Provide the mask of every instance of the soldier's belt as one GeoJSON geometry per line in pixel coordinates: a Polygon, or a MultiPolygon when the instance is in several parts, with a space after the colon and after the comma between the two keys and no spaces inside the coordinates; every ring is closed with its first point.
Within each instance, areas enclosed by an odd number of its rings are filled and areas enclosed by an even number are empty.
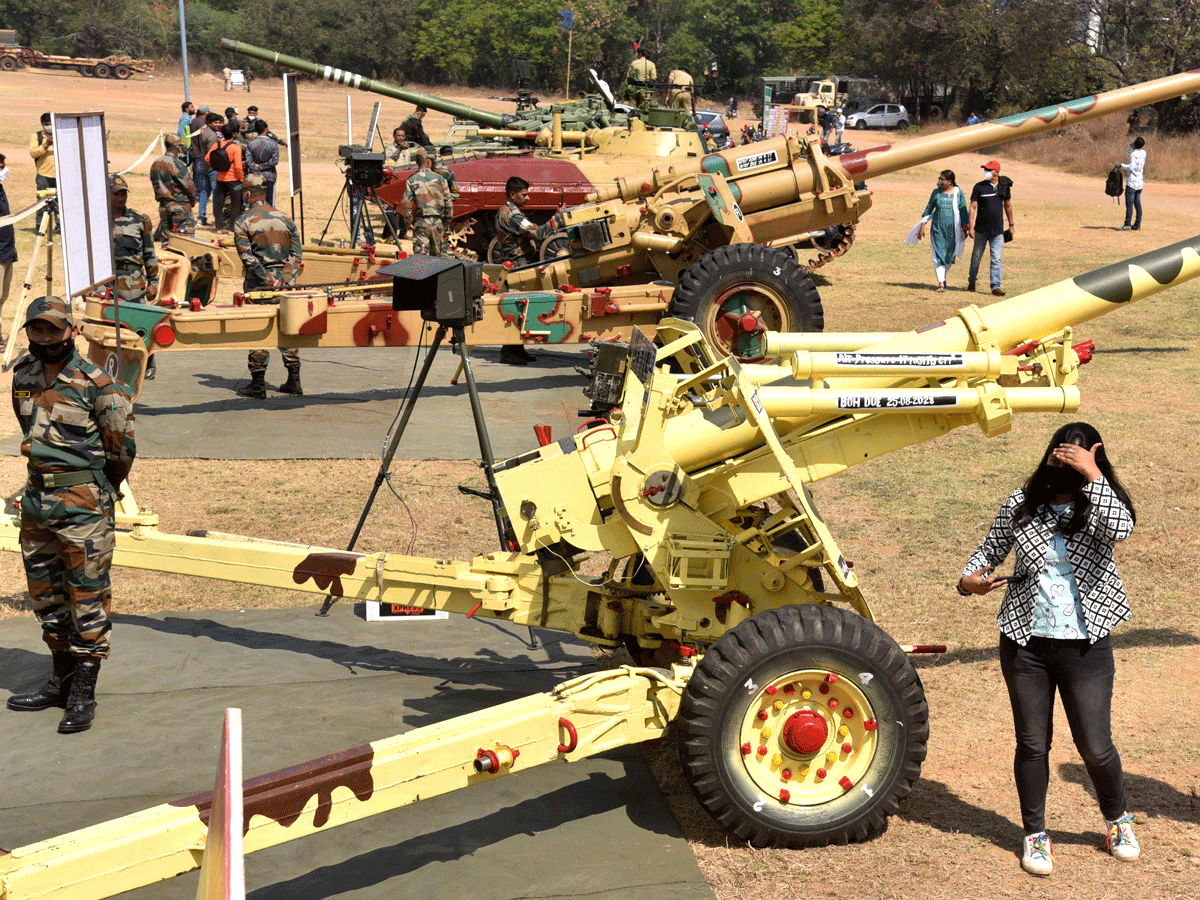
{"type": "Polygon", "coordinates": [[[77,470],[67,472],[41,473],[32,471],[28,472],[28,484],[35,489],[53,489],[97,482],[97,473],[93,470],[77,470]]]}

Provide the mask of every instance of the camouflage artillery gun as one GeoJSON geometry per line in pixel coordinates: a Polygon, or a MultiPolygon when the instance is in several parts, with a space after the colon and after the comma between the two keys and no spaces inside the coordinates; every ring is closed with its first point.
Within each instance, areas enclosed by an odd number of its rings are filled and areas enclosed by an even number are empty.
{"type": "MultiPolygon", "coordinates": [[[[597,383],[614,401],[609,420],[490,467],[511,545],[468,561],[345,552],[286,543],[167,535],[127,499],[119,514],[115,564],[234,581],[450,612],[569,632],[600,646],[628,645],[643,663],[582,676],[537,695],[250,780],[245,793],[244,847],[251,852],[545,763],[574,760],[660,736],[677,720],[684,773],[704,807],[737,838],[758,845],[806,847],[879,835],[919,776],[930,731],[924,688],[904,649],[873,622],[871,607],[812,498],[809,485],[879,456],[975,424],[989,437],[1009,431],[1017,412],[1072,412],[1079,406],[1078,378],[1091,344],[1072,345],[1079,324],[1200,276],[1199,236],[984,308],[970,306],[921,331],[880,335],[767,334],[764,364],[746,365],[716,352],[690,322],[664,321],[657,350],[638,334],[624,352],[604,356],[597,383]],[[608,556],[602,576],[584,576],[579,567],[588,552],[608,556]],[[270,800],[283,794],[298,800],[282,806],[270,800]]],[[[0,855],[0,900],[73,899],[108,896],[197,868],[208,836],[209,797],[192,797],[0,855]]],[[[0,549],[19,553],[18,521],[0,522],[0,549]]]]}
{"type": "MultiPolygon", "coordinates": [[[[565,201],[569,206],[584,203],[588,193],[613,175],[642,169],[664,156],[701,156],[709,150],[691,118],[684,111],[649,105],[633,117],[617,108],[608,87],[598,82],[599,92],[587,94],[581,99],[508,114],[497,113],[399,87],[353,73],[224,38],[221,48],[349,87],[428,107],[455,117],[455,133],[462,123],[469,123],[466,140],[453,144],[456,160],[449,166],[455,173],[461,195],[455,204],[455,223],[475,222],[467,247],[482,258],[493,235],[494,214],[505,202],[503,184],[510,175],[522,176],[534,186],[526,213],[541,224],[565,201]]],[[[389,170],[376,194],[387,204],[399,210],[409,169],[389,170]]]]}

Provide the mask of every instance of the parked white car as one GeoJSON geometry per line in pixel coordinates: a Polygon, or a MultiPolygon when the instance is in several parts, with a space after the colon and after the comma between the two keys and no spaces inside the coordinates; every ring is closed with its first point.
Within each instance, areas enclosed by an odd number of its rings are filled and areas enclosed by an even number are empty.
{"type": "Polygon", "coordinates": [[[864,129],[873,128],[906,128],[909,124],[910,119],[907,110],[902,104],[894,103],[877,103],[864,111],[854,113],[847,117],[846,124],[848,128],[864,129]]]}

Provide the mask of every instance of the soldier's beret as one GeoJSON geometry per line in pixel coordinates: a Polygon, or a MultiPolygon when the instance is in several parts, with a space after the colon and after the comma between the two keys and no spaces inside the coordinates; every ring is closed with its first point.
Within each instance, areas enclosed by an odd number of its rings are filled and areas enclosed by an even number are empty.
{"type": "Polygon", "coordinates": [[[164,143],[167,148],[181,146],[181,140],[176,134],[166,134],[164,137],[164,143]]]}
{"type": "Polygon", "coordinates": [[[110,176],[109,181],[110,193],[114,193],[122,191],[128,192],[129,189],[127,181],[120,174],[110,176]]]}
{"type": "Polygon", "coordinates": [[[32,300],[27,309],[25,324],[27,326],[36,319],[42,319],[61,327],[70,327],[73,323],[72,313],[69,303],[57,297],[47,295],[32,300]]]}
{"type": "Polygon", "coordinates": [[[266,187],[266,182],[263,176],[257,173],[249,173],[243,180],[242,185],[244,190],[264,190],[266,187]]]}

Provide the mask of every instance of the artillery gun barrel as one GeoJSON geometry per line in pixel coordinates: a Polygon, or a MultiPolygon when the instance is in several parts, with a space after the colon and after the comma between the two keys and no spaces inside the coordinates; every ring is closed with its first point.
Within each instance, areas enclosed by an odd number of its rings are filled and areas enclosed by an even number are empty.
{"type": "MultiPolygon", "coordinates": [[[[912,140],[901,146],[885,145],[828,158],[825,163],[840,175],[845,185],[962,153],[976,151],[1106,115],[1174,98],[1200,89],[1199,69],[975,125],[967,126],[912,140]]],[[[594,196],[600,201],[615,199],[635,200],[655,192],[665,184],[690,175],[716,171],[739,185],[741,196],[734,195],[744,213],[780,205],[780,197],[806,195],[818,187],[817,178],[800,141],[793,138],[780,138],[725,150],[696,159],[672,160],[669,166],[652,168],[600,187],[594,196]]]]}
{"type": "MultiPolygon", "coordinates": [[[[970,305],[935,327],[895,335],[868,347],[869,354],[893,355],[898,366],[924,353],[961,353],[994,348],[1004,353],[1029,341],[1037,341],[1200,276],[1200,234],[1186,240],[981,308],[970,305]],[[984,335],[991,339],[986,347],[978,346],[984,335]]],[[[732,424],[713,418],[699,424],[690,416],[668,422],[663,441],[667,454],[686,470],[691,472],[753,450],[761,440],[753,423],[732,424]]],[[[848,366],[845,378],[829,377],[823,382],[830,391],[896,388],[927,382],[928,377],[854,377],[854,368],[848,366]]],[[[778,418],[774,424],[781,437],[800,428],[809,428],[829,419],[829,414],[817,411],[811,416],[778,418]]],[[[789,336],[769,332],[765,338],[766,356],[778,357],[789,342],[789,336]]],[[[765,396],[782,405],[779,389],[771,389],[765,396]]],[[[1039,396],[1037,403],[1044,404],[1048,398],[1039,396]]]]}
{"type": "MultiPolygon", "coordinates": [[[[507,139],[538,142],[540,138],[544,144],[549,145],[551,141],[551,132],[549,128],[538,131],[507,129],[498,129],[480,128],[477,133],[478,137],[488,139],[507,139]]],[[[586,142],[588,136],[586,132],[578,131],[562,131],[561,136],[562,142],[569,143],[582,144],[586,142]]]]}
{"type": "Polygon", "coordinates": [[[402,101],[422,105],[459,118],[471,120],[483,125],[498,128],[502,127],[513,118],[419,92],[406,90],[387,83],[329,66],[322,65],[285,54],[275,52],[234,40],[222,38],[220,42],[221,48],[281,67],[288,68],[335,83],[386,96],[402,101]]]}

